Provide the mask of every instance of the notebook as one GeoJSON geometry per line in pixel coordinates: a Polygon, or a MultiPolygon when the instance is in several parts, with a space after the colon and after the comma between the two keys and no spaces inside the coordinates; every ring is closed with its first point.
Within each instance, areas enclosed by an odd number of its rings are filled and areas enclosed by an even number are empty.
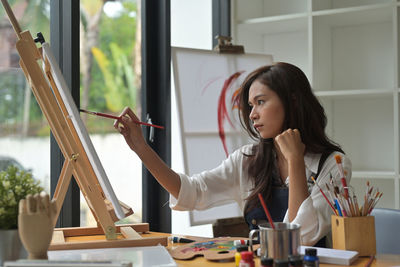
{"type": "Polygon", "coordinates": [[[60,261],[38,260],[19,260],[15,261],[8,261],[4,263],[4,267],[60,267],[132,267],[132,263],[125,261],[60,261]]]}
{"type": "Polygon", "coordinates": [[[305,255],[305,249],[309,248],[313,248],[317,249],[317,254],[320,263],[336,264],[343,265],[350,265],[358,258],[358,254],[360,254],[356,251],[340,250],[337,249],[323,248],[307,246],[301,246],[300,251],[300,255],[305,255]]]}
{"type": "Polygon", "coordinates": [[[132,263],[132,266],[145,267],[150,267],[154,266],[161,267],[176,267],[177,265],[164,246],[158,245],[159,246],[137,247],[107,248],[99,249],[64,250],[52,251],[48,251],[48,256],[49,260],[58,261],[67,261],[65,260],[74,261],[127,261],[132,263]]]}

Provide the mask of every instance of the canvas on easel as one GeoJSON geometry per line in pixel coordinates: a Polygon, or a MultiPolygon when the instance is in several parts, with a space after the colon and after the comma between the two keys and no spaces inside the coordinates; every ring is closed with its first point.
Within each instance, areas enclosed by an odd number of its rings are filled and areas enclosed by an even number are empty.
{"type": "Polygon", "coordinates": [[[57,218],[73,175],[84,197],[98,224],[98,227],[84,227],[55,229],[49,250],[112,247],[161,245],[167,245],[167,237],[158,237],[146,238],[144,234],[140,235],[136,232],[147,233],[150,226],[146,223],[116,226],[115,222],[132,214],[132,209],[118,200],[103,168],[73,100],[67,85],[49,46],[42,38],[33,39],[29,31],[22,31],[7,1],[1,0],[9,18],[18,37],[16,47],[20,57],[20,65],[40,107],[48,122],[55,138],[65,159],[53,198],[57,206],[57,218]],[[80,241],[69,242],[70,237],[83,236],[88,237],[80,241]],[[104,239],[89,239],[95,235],[105,235],[104,239]],[[35,41],[40,42],[41,47],[37,48],[35,41]]]}
{"type": "MultiPolygon", "coordinates": [[[[229,45],[218,45],[216,51],[176,47],[172,47],[171,53],[177,108],[180,124],[180,133],[183,156],[184,173],[190,175],[214,168],[220,162],[227,158],[227,155],[242,146],[252,142],[247,133],[243,131],[239,121],[238,110],[232,101],[236,91],[247,75],[256,68],[273,63],[273,55],[244,53],[244,49],[240,49],[238,53],[233,49],[237,46],[229,45]],[[227,120],[221,123],[219,111],[221,106],[225,106],[231,123],[227,120]],[[219,130],[220,124],[225,125],[224,132],[225,147],[219,130]],[[225,86],[230,79],[230,87],[225,91],[225,86]],[[237,73],[236,79],[232,79],[237,73]]],[[[199,210],[190,211],[190,226],[215,223],[218,219],[243,216],[238,205],[232,201],[223,203],[219,203],[221,206],[199,210]]]]}

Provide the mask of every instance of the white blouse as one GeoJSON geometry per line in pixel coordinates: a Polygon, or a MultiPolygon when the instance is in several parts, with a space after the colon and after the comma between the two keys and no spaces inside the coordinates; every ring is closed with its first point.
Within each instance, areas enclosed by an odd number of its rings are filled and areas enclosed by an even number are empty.
{"type": "MultiPolygon", "coordinates": [[[[243,165],[245,158],[244,154],[251,154],[252,145],[246,145],[235,151],[216,168],[190,176],[183,174],[179,174],[181,182],[180,192],[177,200],[170,194],[170,207],[175,210],[202,210],[229,203],[236,202],[243,212],[246,199],[249,195],[253,186],[252,182],[250,181],[243,165]]],[[[301,225],[301,241],[302,245],[313,245],[330,232],[331,228],[331,216],[333,212],[325,199],[316,186],[309,184],[309,188],[310,196],[304,200],[300,207],[295,218],[291,223],[297,223],[301,225]]],[[[322,167],[317,180],[318,184],[323,186],[324,193],[327,195],[325,183],[329,183],[331,173],[337,185],[341,188],[340,176],[334,155],[339,154],[342,158],[342,164],[346,174],[347,185],[350,183],[351,175],[351,162],[345,155],[339,152],[333,152],[326,160],[322,167]]],[[[304,157],[307,179],[313,174],[317,173],[319,161],[321,154],[306,153],[304,157]]],[[[287,211],[283,222],[289,222],[287,211]]],[[[286,182],[287,186],[290,186],[290,177],[287,177],[286,182]]]]}

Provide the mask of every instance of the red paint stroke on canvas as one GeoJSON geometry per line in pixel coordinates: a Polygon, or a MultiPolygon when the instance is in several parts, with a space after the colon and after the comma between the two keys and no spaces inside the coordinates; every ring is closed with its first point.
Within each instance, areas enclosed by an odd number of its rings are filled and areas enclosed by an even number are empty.
{"type": "Polygon", "coordinates": [[[235,128],[230,118],[226,107],[226,103],[225,100],[227,92],[231,87],[232,85],[237,79],[244,71],[238,71],[230,76],[229,78],[225,80],[218,102],[218,112],[217,110],[218,118],[218,123],[219,135],[222,142],[225,153],[228,158],[228,151],[227,147],[226,142],[224,127],[224,121],[227,120],[233,128],[235,128]]]}

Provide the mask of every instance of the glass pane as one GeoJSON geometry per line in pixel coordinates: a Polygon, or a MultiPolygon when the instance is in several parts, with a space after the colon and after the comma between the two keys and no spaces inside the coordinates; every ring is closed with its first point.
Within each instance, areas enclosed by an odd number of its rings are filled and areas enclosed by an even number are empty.
{"type": "MultiPolygon", "coordinates": [[[[81,31],[80,35],[81,47],[80,61],[81,67],[81,109],[117,115],[127,106],[131,107],[140,116],[140,41],[137,30],[138,10],[136,0],[113,1],[109,2],[101,0],[80,1],[81,9],[81,31]]],[[[113,127],[114,120],[81,113],[81,115],[110,182],[119,200],[130,206],[135,213],[119,222],[123,223],[140,222],[142,212],[141,181],[142,167],[141,162],[134,152],[129,149],[122,137],[113,127]]],[[[81,226],[95,226],[96,223],[83,197],[81,197],[81,226]]]]}
{"type": "MultiPolygon", "coordinates": [[[[203,0],[171,0],[171,46],[176,47],[183,47],[208,50],[212,49],[212,0],[207,1],[203,0]],[[191,18],[189,24],[187,18],[191,18]]],[[[171,121],[172,126],[171,129],[172,143],[171,148],[172,166],[175,171],[184,173],[184,161],[182,143],[181,128],[176,100],[174,80],[172,75],[171,80],[172,84],[171,109],[172,116],[171,121]]],[[[212,237],[213,235],[211,224],[192,226],[190,223],[193,216],[190,212],[185,212],[172,210],[172,233],[212,237]]]]}
{"type": "MultiPolygon", "coordinates": [[[[32,172],[34,178],[41,181],[41,186],[45,188],[46,192],[50,193],[50,130],[48,124],[39,107],[22,70],[19,65],[19,55],[16,49],[17,37],[8,18],[2,5],[0,11],[0,62],[0,171],[5,170],[10,165],[14,165],[23,170],[32,172]]],[[[50,26],[49,21],[50,0],[45,0],[27,1],[11,1],[11,7],[20,25],[22,31],[27,30],[35,37],[37,32],[42,32],[47,41],[49,41],[50,26]]]]}

